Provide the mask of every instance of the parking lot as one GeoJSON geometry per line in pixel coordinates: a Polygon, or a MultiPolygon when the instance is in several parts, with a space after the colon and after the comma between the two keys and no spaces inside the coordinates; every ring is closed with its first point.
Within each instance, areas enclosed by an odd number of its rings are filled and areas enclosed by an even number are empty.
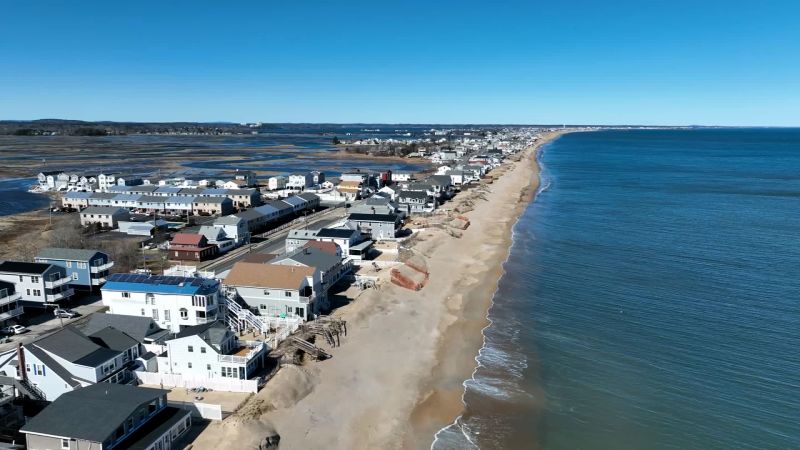
{"type": "Polygon", "coordinates": [[[22,318],[18,323],[25,326],[30,331],[17,335],[6,336],[0,344],[0,353],[14,348],[20,343],[25,344],[35,340],[66,325],[85,320],[89,314],[106,309],[103,305],[99,294],[88,295],[84,294],[81,297],[74,300],[68,305],[64,305],[61,307],[73,310],[78,316],[71,319],[55,317],[51,308],[46,310],[28,307],[25,308],[25,313],[22,318]]]}

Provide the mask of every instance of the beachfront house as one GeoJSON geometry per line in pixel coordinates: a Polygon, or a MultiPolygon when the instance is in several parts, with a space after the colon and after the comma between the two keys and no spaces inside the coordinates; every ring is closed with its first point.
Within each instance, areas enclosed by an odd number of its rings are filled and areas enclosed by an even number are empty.
{"type": "Polygon", "coordinates": [[[408,214],[431,212],[435,209],[435,205],[427,191],[404,191],[398,191],[397,202],[401,210],[408,214]]]}
{"type": "Polygon", "coordinates": [[[67,192],[62,196],[61,200],[62,208],[69,210],[73,210],[77,211],[89,206],[89,200],[92,198],[93,194],[92,192],[67,192]]]}
{"type": "Polygon", "coordinates": [[[319,230],[303,229],[291,230],[287,236],[285,243],[285,252],[291,252],[298,248],[303,246],[310,241],[332,242],[339,246],[342,250],[343,257],[347,258],[351,256],[351,248],[355,247],[363,243],[364,239],[360,231],[348,228],[324,228],[319,230]]]}
{"type": "Polygon", "coordinates": [[[14,291],[20,295],[19,300],[23,306],[43,307],[48,306],[54,306],[55,303],[65,301],[74,295],[74,290],[68,286],[72,279],[67,273],[65,268],[52,264],[9,261],[0,262],[0,280],[14,284],[14,291]]]}
{"type": "Polygon", "coordinates": [[[314,181],[314,174],[310,172],[302,174],[293,174],[289,175],[288,181],[285,188],[301,191],[305,189],[317,185],[314,181]]]}
{"type": "Polygon", "coordinates": [[[189,378],[227,378],[248,379],[254,376],[259,368],[263,367],[267,351],[265,343],[257,341],[240,341],[234,332],[222,321],[214,321],[208,323],[186,328],[170,339],[166,341],[166,352],[158,356],[158,372],[163,374],[182,375],[189,378]]]}
{"type": "Polygon", "coordinates": [[[151,275],[117,273],[110,275],[107,282],[101,289],[103,304],[109,308],[109,313],[133,316],[150,317],[162,327],[176,333],[189,326],[207,323],[221,317],[221,300],[219,295],[220,285],[216,280],[194,277],[155,276],[151,275]]]}
{"type": "Polygon", "coordinates": [[[234,239],[228,238],[223,229],[209,225],[200,226],[198,233],[206,238],[208,244],[216,246],[219,254],[224,253],[233,249],[236,247],[236,243],[234,239]]]}
{"type": "Polygon", "coordinates": [[[151,317],[147,316],[131,316],[107,313],[94,313],[89,315],[88,321],[72,323],[85,335],[90,336],[100,331],[110,327],[115,329],[127,335],[143,345],[156,344],[164,344],[166,340],[171,334],[169,331],[159,327],[151,317]]]}
{"type": "Polygon", "coordinates": [[[348,218],[348,222],[356,227],[362,233],[371,236],[372,240],[394,239],[398,230],[401,228],[402,224],[400,216],[390,213],[383,214],[377,213],[351,213],[348,218]]]}
{"type": "Polygon", "coordinates": [[[104,206],[91,206],[84,209],[80,212],[80,222],[82,226],[87,226],[93,224],[97,224],[104,228],[116,228],[119,221],[130,221],[130,212],[126,209],[118,207],[104,206]]]}
{"type": "Polygon", "coordinates": [[[325,298],[321,283],[321,275],[318,269],[311,267],[244,262],[237,262],[223,280],[226,291],[233,301],[243,302],[245,307],[258,315],[273,317],[296,317],[305,320],[315,317],[327,304],[320,304],[325,298]]]}
{"type": "Polygon", "coordinates": [[[132,371],[136,359],[141,353],[140,343],[124,333],[112,327],[103,328],[89,335],[84,334],[72,325],[68,325],[54,332],[6,352],[0,355],[0,374],[24,380],[32,387],[32,395],[41,400],[53,401],[65,393],[97,383],[115,383],[126,384],[134,381],[132,371]]]}
{"type": "Polygon", "coordinates": [[[40,251],[35,258],[35,262],[51,264],[62,267],[66,270],[66,274],[70,279],[69,286],[75,289],[90,291],[100,286],[105,282],[111,268],[114,264],[109,255],[98,250],[84,249],[54,248],[45,248],[40,251]]]}
{"type": "Polygon", "coordinates": [[[81,389],[65,394],[28,421],[20,430],[25,436],[27,449],[34,450],[132,449],[143,450],[167,450],[178,447],[172,444],[191,427],[191,411],[167,405],[167,390],[140,387],[102,384],[81,389]]]}
{"type": "Polygon", "coordinates": [[[302,266],[311,268],[315,268],[320,271],[322,291],[326,291],[348,273],[352,270],[352,261],[343,262],[341,255],[341,251],[337,245],[329,242],[323,243],[313,241],[316,245],[307,244],[291,252],[286,253],[273,257],[269,262],[273,264],[302,266]]]}

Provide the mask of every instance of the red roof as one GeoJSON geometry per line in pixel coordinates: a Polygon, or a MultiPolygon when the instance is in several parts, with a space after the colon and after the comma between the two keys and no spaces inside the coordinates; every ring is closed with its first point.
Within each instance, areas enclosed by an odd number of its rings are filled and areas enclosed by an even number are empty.
{"type": "Polygon", "coordinates": [[[171,242],[171,245],[184,245],[202,247],[208,245],[204,242],[205,236],[200,234],[188,233],[176,233],[174,237],[171,242]]]}

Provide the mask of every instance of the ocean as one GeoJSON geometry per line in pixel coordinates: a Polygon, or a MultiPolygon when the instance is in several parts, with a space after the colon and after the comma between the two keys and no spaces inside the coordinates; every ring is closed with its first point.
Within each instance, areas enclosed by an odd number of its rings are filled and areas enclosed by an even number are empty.
{"type": "Polygon", "coordinates": [[[544,147],[540,157],[543,167],[541,192],[514,227],[514,242],[489,315],[492,323],[484,330],[485,344],[478,357],[479,367],[465,386],[466,413],[451,426],[439,432],[432,448],[531,449],[569,450],[590,449],[800,449],[800,161],[800,129],[703,129],[699,130],[633,130],[569,134],[544,147]]]}

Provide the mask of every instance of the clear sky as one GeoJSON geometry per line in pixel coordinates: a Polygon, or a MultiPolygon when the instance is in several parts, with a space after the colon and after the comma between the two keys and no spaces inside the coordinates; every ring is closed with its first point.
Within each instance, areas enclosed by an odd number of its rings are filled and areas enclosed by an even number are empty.
{"type": "Polygon", "coordinates": [[[676,1],[620,0],[553,2],[525,1],[313,1],[307,0],[213,1],[62,1],[10,0],[0,3],[0,119],[70,118],[83,120],[284,122],[499,123],[691,124],[800,126],[800,1],[676,1]]]}

